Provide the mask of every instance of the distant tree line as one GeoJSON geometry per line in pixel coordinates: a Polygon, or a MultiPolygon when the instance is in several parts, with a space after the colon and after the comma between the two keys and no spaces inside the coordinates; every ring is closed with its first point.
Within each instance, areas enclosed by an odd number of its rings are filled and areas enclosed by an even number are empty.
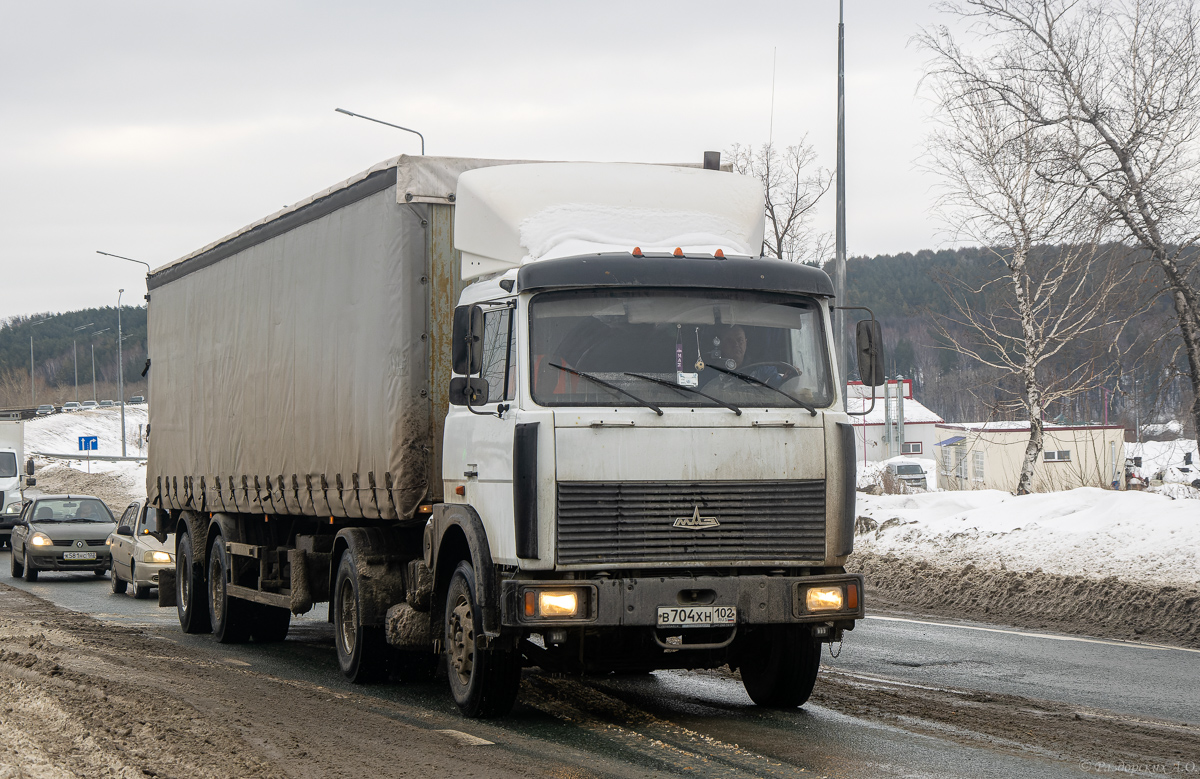
{"type": "MultiPolygon", "coordinates": [[[[987,284],[996,277],[1001,258],[994,250],[975,247],[848,259],[847,266],[847,296],[853,305],[869,306],[882,321],[887,345],[887,376],[912,378],[917,399],[950,422],[1021,419],[1022,411],[1012,402],[1021,390],[1014,378],[968,357],[954,347],[947,335],[968,338],[967,329],[954,321],[956,308],[941,279],[953,278],[981,290],[976,304],[988,309],[987,284]]],[[[1192,400],[1186,362],[1165,336],[1174,328],[1172,302],[1160,295],[1121,330],[1119,350],[1100,334],[1076,340],[1046,364],[1047,380],[1069,375],[1080,365],[1092,363],[1101,374],[1096,385],[1072,397],[1049,404],[1045,412],[1047,421],[1069,423],[1102,423],[1106,413],[1109,424],[1125,424],[1132,431],[1134,424],[1177,419],[1187,424],[1192,400]]],[[[1033,260],[1057,255],[1057,247],[1036,247],[1033,260]]],[[[1104,248],[1109,251],[1131,251],[1115,244],[1104,248]]]]}
{"type": "MultiPolygon", "coordinates": [[[[0,405],[6,408],[27,407],[31,404],[30,367],[30,336],[33,341],[33,373],[37,403],[60,403],[76,399],[76,374],[78,378],[78,400],[91,400],[93,393],[93,346],[95,359],[95,380],[97,399],[117,399],[118,371],[118,314],[115,306],[62,313],[13,317],[0,324],[0,405]]],[[[140,376],[147,354],[146,311],[144,307],[122,306],[120,315],[126,396],[145,393],[146,382],[140,376]]]]}

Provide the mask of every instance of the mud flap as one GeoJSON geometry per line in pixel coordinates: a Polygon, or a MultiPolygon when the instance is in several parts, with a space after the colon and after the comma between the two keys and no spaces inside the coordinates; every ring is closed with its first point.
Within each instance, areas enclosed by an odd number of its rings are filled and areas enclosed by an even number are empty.
{"type": "Polygon", "coordinates": [[[176,573],[175,569],[165,569],[159,572],[158,595],[158,607],[177,607],[176,573]]]}

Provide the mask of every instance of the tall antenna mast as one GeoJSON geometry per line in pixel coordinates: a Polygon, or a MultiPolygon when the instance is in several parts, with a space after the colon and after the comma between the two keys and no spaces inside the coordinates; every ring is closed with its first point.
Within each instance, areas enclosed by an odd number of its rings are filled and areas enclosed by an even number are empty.
{"type": "MultiPolygon", "coordinates": [[[[834,290],[838,306],[846,307],[846,236],[845,213],[845,118],[844,95],[844,31],[843,0],[839,0],[838,49],[837,102],[836,223],[834,279],[834,290]]],[[[848,339],[845,326],[845,312],[840,310],[835,312],[835,327],[839,372],[843,388],[845,388],[849,368],[848,351],[848,339]]]]}
{"type": "Polygon", "coordinates": [[[775,98],[776,70],[777,47],[773,47],[772,83],[771,90],[770,118],[769,129],[769,145],[773,144],[773,118],[775,98]]]}

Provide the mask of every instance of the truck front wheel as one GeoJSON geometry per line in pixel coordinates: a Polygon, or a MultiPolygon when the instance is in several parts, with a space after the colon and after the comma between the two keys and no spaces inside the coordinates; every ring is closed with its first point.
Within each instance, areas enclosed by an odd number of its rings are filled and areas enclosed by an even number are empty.
{"type": "Polygon", "coordinates": [[[741,651],[740,668],[743,684],[750,697],[757,705],[772,708],[795,708],[805,703],[813,690],[818,671],[822,645],[813,639],[807,626],[788,625],[769,628],[747,636],[741,651]]]}
{"type": "Polygon", "coordinates": [[[211,627],[206,596],[206,590],[202,567],[196,563],[191,535],[183,532],[178,542],[177,548],[176,599],[177,613],[183,633],[194,634],[210,632],[211,627]]]}
{"type": "Polygon", "coordinates": [[[445,609],[445,639],[449,684],[455,703],[467,718],[503,716],[511,710],[516,700],[521,678],[521,655],[513,649],[483,648],[480,611],[473,568],[465,561],[459,563],[449,584],[445,609]]]}
{"type": "Polygon", "coordinates": [[[386,674],[388,647],[383,627],[363,625],[358,574],[352,551],[346,551],[342,556],[339,564],[333,593],[335,641],[340,668],[344,676],[352,682],[358,684],[380,681],[386,674]]]}

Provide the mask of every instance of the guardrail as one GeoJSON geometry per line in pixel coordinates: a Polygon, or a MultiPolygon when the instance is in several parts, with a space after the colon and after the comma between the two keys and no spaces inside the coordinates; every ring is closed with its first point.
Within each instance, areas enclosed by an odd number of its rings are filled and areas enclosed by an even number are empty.
{"type": "Polygon", "coordinates": [[[75,460],[84,461],[88,460],[99,461],[138,461],[143,462],[148,459],[144,456],[125,456],[99,455],[93,454],[89,457],[87,453],[72,453],[68,454],[40,452],[27,452],[26,455],[54,459],[75,460]]]}

